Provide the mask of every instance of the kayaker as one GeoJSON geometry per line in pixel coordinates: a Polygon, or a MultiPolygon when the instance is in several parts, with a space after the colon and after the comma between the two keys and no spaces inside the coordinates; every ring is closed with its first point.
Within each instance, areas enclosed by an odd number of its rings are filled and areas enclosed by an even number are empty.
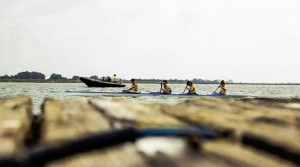
{"type": "Polygon", "coordinates": [[[126,90],[123,90],[123,92],[127,92],[140,93],[138,87],[138,85],[135,81],[135,79],[131,79],[132,87],[126,90]]]}
{"type": "Polygon", "coordinates": [[[114,74],[114,76],[112,78],[112,82],[116,83],[120,80],[116,77],[116,74],[114,74]]]}
{"type": "Polygon", "coordinates": [[[196,94],[196,89],[192,82],[190,81],[188,81],[187,84],[187,88],[186,88],[188,91],[187,95],[188,94],[196,94]]]}
{"type": "Polygon", "coordinates": [[[220,84],[220,92],[219,93],[223,95],[227,95],[226,94],[227,89],[226,89],[224,80],[222,80],[220,84]]]}
{"type": "Polygon", "coordinates": [[[162,93],[165,94],[171,94],[172,91],[169,85],[167,85],[167,80],[163,80],[163,84],[162,82],[163,86],[161,89],[162,93]]]}

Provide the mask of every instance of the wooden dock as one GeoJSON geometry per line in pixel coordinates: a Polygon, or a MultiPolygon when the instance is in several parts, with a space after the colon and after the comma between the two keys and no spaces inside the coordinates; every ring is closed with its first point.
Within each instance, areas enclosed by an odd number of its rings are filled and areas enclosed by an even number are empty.
{"type": "Polygon", "coordinates": [[[0,99],[0,166],[36,166],[59,167],[130,167],[185,166],[192,167],[202,166],[211,167],[260,167],[285,167],[300,166],[300,100],[292,99],[288,100],[256,99],[241,100],[209,98],[193,98],[174,105],[162,104],[147,104],[137,103],[120,99],[109,100],[91,99],[78,99],[66,100],[46,99],[42,107],[42,115],[33,117],[31,99],[27,97],[17,97],[8,99],[0,99]],[[147,129],[173,129],[194,130],[200,134],[181,135],[180,137],[172,136],[139,136],[147,129]],[[119,142],[118,145],[110,146],[114,142],[119,142]],[[206,133],[214,135],[207,138],[206,133]],[[106,133],[107,139],[102,137],[106,133]],[[118,136],[114,135],[118,131],[118,136]]]}

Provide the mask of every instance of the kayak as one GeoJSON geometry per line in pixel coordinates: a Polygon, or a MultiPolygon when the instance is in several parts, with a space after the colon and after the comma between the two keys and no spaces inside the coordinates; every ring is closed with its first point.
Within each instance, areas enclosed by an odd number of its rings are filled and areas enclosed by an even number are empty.
{"type": "Polygon", "coordinates": [[[88,87],[125,87],[126,85],[124,84],[111,82],[107,82],[98,80],[91,79],[83,77],[80,77],[80,80],[85,83],[88,87]]]}
{"type": "Polygon", "coordinates": [[[163,94],[159,92],[142,92],[138,93],[128,92],[109,92],[91,91],[81,91],[71,90],[67,90],[66,93],[86,94],[91,94],[105,96],[155,96],[174,97],[209,97],[213,97],[232,98],[243,98],[248,96],[240,95],[232,95],[214,94],[163,94]]]}

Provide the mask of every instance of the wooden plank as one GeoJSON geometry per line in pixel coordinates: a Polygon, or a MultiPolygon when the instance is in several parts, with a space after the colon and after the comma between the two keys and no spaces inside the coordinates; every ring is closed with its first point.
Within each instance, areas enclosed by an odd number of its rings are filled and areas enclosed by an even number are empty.
{"type": "Polygon", "coordinates": [[[293,163],[282,160],[270,154],[267,154],[258,150],[251,148],[246,147],[241,145],[237,143],[234,143],[222,140],[218,140],[216,141],[209,141],[204,143],[206,144],[203,144],[203,151],[207,153],[213,154],[221,159],[225,159],[234,163],[238,163],[242,166],[260,167],[261,166],[283,167],[297,166],[293,164],[293,163]]]}
{"type": "MultiPolygon", "coordinates": [[[[154,166],[197,166],[202,165],[209,167],[222,166],[224,167],[229,166],[233,167],[236,166],[245,166],[249,164],[240,161],[237,157],[231,157],[230,161],[226,158],[221,158],[209,152],[199,150],[193,151],[194,149],[188,144],[189,142],[185,138],[155,137],[147,137],[139,140],[136,144],[137,148],[149,165],[154,166]]],[[[95,106],[95,108],[104,114],[109,119],[120,123],[119,127],[124,126],[130,123],[138,127],[160,127],[187,126],[186,123],[182,122],[174,117],[165,114],[162,109],[171,109],[173,106],[162,104],[144,104],[132,102],[124,100],[116,99],[112,101],[104,101],[95,99],[91,99],[91,104],[95,106]]],[[[269,162],[273,160],[265,160],[269,162]]],[[[184,111],[182,111],[183,115],[184,111]]]]}
{"type": "Polygon", "coordinates": [[[0,99],[0,152],[0,156],[6,156],[10,155],[15,154],[21,151],[24,146],[24,142],[27,135],[30,130],[32,114],[32,110],[31,105],[32,103],[30,98],[24,97],[16,97],[14,98],[0,99]]]}
{"type": "Polygon", "coordinates": [[[91,134],[103,131],[106,131],[110,129],[108,122],[97,112],[91,107],[87,104],[87,100],[84,99],[80,100],[69,100],[65,101],[53,100],[50,99],[45,101],[43,112],[44,114],[44,121],[43,126],[42,141],[48,143],[55,142],[64,141],[68,139],[78,138],[80,136],[91,134]]]}
{"type": "MultiPolygon", "coordinates": [[[[247,145],[251,145],[257,148],[271,153],[277,155],[281,155],[270,151],[263,147],[278,146],[283,150],[289,150],[288,152],[293,154],[293,157],[300,157],[300,133],[297,119],[300,113],[299,110],[289,108],[285,108],[281,104],[279,108],[278,105],[271,106],[253,102],[244,102],[222,99],[199,98],[201,99],[192,99],[174,106],[165,108],[164,112],[175,117],[187,119],[193,122],[206,125],[212,126],[218,129],[231,129],[233,133],[233,137],[237,142],[241,141],[245,134],[253,134],[249,136],[259,136],[255,138],[247,138],[247,145]],[[259,147],[254,143],[260,141],[255,139],[263,139],[263,143],[268,143],[259,147]]],[[[298,164],[300,161],[296,161],[289,157],[280,156],[280,157],[294,162],[298,164]]]]}
{"type": "Polygon", "coordinates": [[[212,126],[218,130],[228,129],[232,129],[233,133],[232,138],[227,139],[221,138],[216,141],[197,138],[199,146],[185,138],[165,137],[148,137],[141,139],[134,143],[129,143],[99,151],[94,151],[87,153],[77,155],[51,163],[47,166],[54,167],[77,166],[200,166],[198,165],[211,167],[220,166],[247,166],[251,167],[256,166],[296,166],[295,162],[284,157],[278,158],[278,155],[274,154],[263,149],[251,146],[251,142],[255,142],[254,137],[252,141],[251,135],[261,137],[269,143],[274,144],[289,150],[297,156],[299,136],[299,128],[297,120],[299,114],[295,109],[285,108],[284,105],[266,105],[253,102],[245,102],[232,100],[208,98],[202,98],[198,99],[192,99],[175,105],[157,104],[142,104],[119,99],[110,101],[95,99],[86,99],[61,101],[57,100],[47,100],[44,105],[44,113],[45,119],[42,137],[43,142],[50,145],[78,138],[90,134],[107,131],[128,126],[134,126],[139,128],[152,127],[188,126],[191,122],[193,123],[212,126]],[[246,135],[248,136],[247,140],[243,141],[246,135]],[[277,138],[283,135],[286,137],[277,138]],[[249,140],[250,135],[250,145],[249,140]]]}
{"type": "Polygon", "coordinates": [[[105,115],[108,119],[117,121],[115,123],[121,122],[134,124],[139,127],[142,128],[142,127],[157,126],[161,127],[166,126],[182,126],[185,124],[176,119],[168,116],[161,112],[161,104],[145,104],[119,99],[115,99],[112,101],[108,101],[93,99],[91,99],[90,102],[97,110],[105,115]]]}
{"type": "MultiPolygon", "coordinates": [[[[42,137],[42,143],[53,145],[70,140],[96,133],[112,130],[108,120],[92,107],[91,107],[86,99],[69,100],[63,101],[49,99],[44,102],[44,106],[43,110],[45,119],[44,122],[42,137]]],[[[51,163],[47,167],[66,167],[70,166],[74,167],[105,166],[145,166],[143,160],[139,157],[136,148],[131,144],[127,144],[103,151],[95,151],[77,155],[51,163]]]]}
{"type": "Polygon", "coordinates": [[[98,167],[114,167],[125,166],[123,167],[139,166],[144,167],[142,166],[147,166],[145,162],[143,160],[138,154],[135,148],[132,144],[124,144],[124,145],[111,148],[99,151],[93,151],[86,153],[82,154],[78,154],[69,158],[63,159],[49,164],[48,167],[91,167],[89,166],[98,167]]]}
{"type": "Polygon", "coordinates": [[[213,167],[238,167],[242,166],[241,163],[234,161],[228,162],[227,159],[221,159],[217,156],[211,154],[202,150],[199,150],[190,145],[190,144],[185,138],[163,137],[148,137],[138,141],[136,144],[139,151],[140,151],[144,158],[149,164],[149,165],[154,167],[159,166],[176,166],[180,167],[183,166],[196,167],[200,166],[213,167]]]}

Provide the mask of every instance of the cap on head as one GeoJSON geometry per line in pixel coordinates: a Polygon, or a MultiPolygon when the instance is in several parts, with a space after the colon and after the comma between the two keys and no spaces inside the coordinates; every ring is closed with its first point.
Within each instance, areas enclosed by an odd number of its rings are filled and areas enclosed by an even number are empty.
{"type": "Polygon", "coordinates": [[[225,84],[224,79],[223,81],[222,79],[221,84],[225,84]]]}
{"type": "Polygon", "coordinates": [[[163,80],[163,82],[167,83],[167,80],[163,80]]]}

